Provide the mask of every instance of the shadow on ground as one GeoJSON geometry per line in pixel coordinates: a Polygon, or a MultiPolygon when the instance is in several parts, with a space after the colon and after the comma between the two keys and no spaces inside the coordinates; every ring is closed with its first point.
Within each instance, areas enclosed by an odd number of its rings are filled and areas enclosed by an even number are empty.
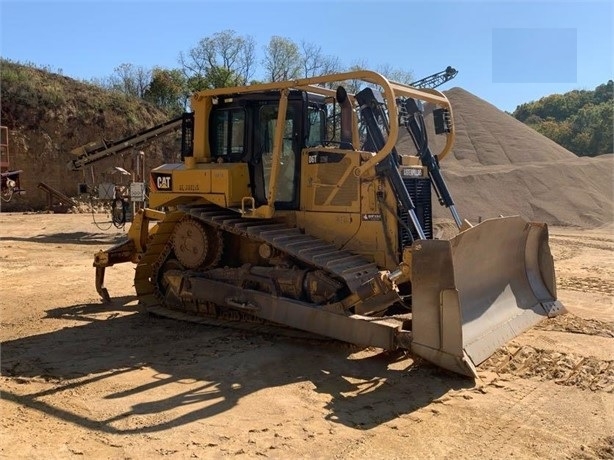
{"type": "MultiPolygon", "coordinates": [[[[43,383],[45,390],[34,392],[11,384],[12,391],[2,390],[4,399],[95,431],[121,434],[158,432],[232,410],[241,398],[263,389],[280,387],[297,382],[310,382],[317,392],[332,396],[322,409],[323,417],[350,427],[368,429],[423,407],[452,389],[474,387],[473,381],[424,364],[418,365],[398,353],[370,354],[367,358],[355,359],[357,348],[343,344],[294,339],[176,321],[149,315],[127,304],[134,298],[114,299],[113,305],[88,304],[50,310],[45,320],[74,320],[75,324],[52,332],[8,341],[2,344],[2,374],[8,381],[27,384],[30,378],[43,383]],[[91,385],[149,368],[157,372],[155,379],[136,376],[134,386],[123,385],[118,390],[99,397],[87,397],[95,405],[104,406],[105,401],[126,399],[125,411],[103,420],[74,412],[49,402],[48,396],[80,388],[80,395],[91,385]],[[167,417],[145,417],[139,427],[127,429],[118,428],[116,421],[132,416],[163,415],[167,417]],[[142,396],[139,403],[133,404],[135,394],[142,396]],[[181,414],[172,411],[182,406],[181,414]],[[152,398],[153,389],[161,389],[152,398]],[[397,370],[389,368],[395,361],[397,370]]],[[[104,387],[118,389],[117,384],[104,387]]]]}
{"type": "Polygon", "coordinates": [[[46,243],[59,244],[57,243],[90,245],[99,244],[114,244],[126,239],[126,234],[113,234],[82,232],[70,232],[68,233],[61,233],[43,234],[30,237],[26,237],[8,236],[0,237],[0,241],[14,241],[38,243],[46,243]]]}

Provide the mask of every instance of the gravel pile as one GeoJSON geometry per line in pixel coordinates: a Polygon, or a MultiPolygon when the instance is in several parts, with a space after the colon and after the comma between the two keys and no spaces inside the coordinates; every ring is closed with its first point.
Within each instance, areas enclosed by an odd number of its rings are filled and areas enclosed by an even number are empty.
{"type": "MultiPolygon", "coordinates": [[[[452,153],[441,160],[441,167],[461,217],[473,223],[501,215],[519,215],[529,220],[544,222],[552,225],[573,226],[593,228],[611,224],[614,220],[614,154],[604,155],[595,158],[579,157],[487,102],[460,88],[453,88],[445,93],[452,103],[456,132],[456,138],[452,153]]],[[[444,136],[436,136],[429,125],[429,142],[435,155],[441,150],[445,141],[444,136]]],[[[402,132],[398,144],[399,152],[414,153],[413,146],[407,134],[402,132]]],[[[434,204],[434,217],[439,218],[450,217],[449,211],[434,204]]]]}

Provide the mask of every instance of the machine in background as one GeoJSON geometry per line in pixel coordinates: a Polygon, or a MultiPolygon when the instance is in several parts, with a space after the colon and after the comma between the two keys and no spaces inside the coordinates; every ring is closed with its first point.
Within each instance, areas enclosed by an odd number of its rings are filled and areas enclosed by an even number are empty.
{"type": "Polygon", "coordinates": [[[9,202],[16,195],[25,194],[25,190],[21,189],[20,184],[20,174],[24,171],[20,170],[12,170],[10,167],[10,157],[8,137],[8,127],[1,126],[0,130],[0,196],[3,202],[9,202]]]}

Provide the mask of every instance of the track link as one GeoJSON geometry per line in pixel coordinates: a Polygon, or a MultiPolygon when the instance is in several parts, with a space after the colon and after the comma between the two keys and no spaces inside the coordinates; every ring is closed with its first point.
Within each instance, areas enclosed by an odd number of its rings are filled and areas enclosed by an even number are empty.
{"type": "Polygon", "coordinates": [[[357,288],[377,275],[379,271],[377,265],[363,257],[345,250],[339,250],[333,245],[309,235],[305,235],[297,228],[288,226],[284,223],[267,219],[260,219],[242,218],[237,212],[215,206],[204,206],[200,207],[186,208],[186,213],[216,228],[257,241],[267,243],[276,249],[293,257],[311,267],[316,267],[336,277],[344,280],[351,291],[355,292],[357,288]]]}
{"type": "Polygon", "coordinates": [[[147,250],[141,260],[136,267],[134,282],[136,292],[140,302],[146,307],[161,304],[160,296],[158,295],[154,280],[160,267],[172,249],[171,241],[171,237],[178,221],[185,215],[181,212],[168,214],[163,221],[155,225],[150,232],[147,244],[147,250]]]}
{"type": "Polygon", "coordinates": [[[181,301],[180,305],[168,301],[158,284],[165,262],[173,250],[173,235],[179,222],[188,216],[205,223],[218,232],[227,232],[247,238],[254,241],[263,242],[311,267],[316,267],[334,277],[344,281],[352,292],[378,274],[379,270],[377,266],[363,257],[344,250],[339,250],[333,245],[308,235],[302,234],[299,229],[290,227],[279,220],[242,218],[238,212],[211,205],[195,207],[186,206],[168,214],[164,219],[152,228],[147,245],[147,250],[142,259],[137,265],[135,276],[135,287],[140,301],[150,313],[168,318],[209,325],[305,339],[315,339],[321,341],[339,342],[337,340],[272,322],[246,313],[204,301],[181,301]]]}

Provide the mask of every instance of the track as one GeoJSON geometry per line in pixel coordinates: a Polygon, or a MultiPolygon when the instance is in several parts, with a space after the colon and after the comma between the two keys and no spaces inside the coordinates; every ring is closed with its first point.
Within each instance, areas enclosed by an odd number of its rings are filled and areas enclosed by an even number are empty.
{"type": "Polygon", "coordinates": [[[176,224],[183,217],[183,213],[173,213],[166,216],[163,221],[155,225],[150,232],[149,239],[147,243],[147,250],[141,261],[137,265],[134,279],[136,292],[140,302],[147,308],[161,304],[161,300],[156,293],[156,288],[153,280],[159,269],[159,265],[170,251],[170,239],[176,224]]]}
{"type": "MultiPolygon", "coordinates": [[[[245,219],[233,211],[209,205],[196,207],[184,207],[175,212],[169,214],[151,230],[146,253],[136,268],[135,279],[135,288],[140,301],[150,313],[160,316],[197,323],[263,333],[336,342],[337,340],[282,325],[253,316],[246,312],[221,306],[211,302],[181,300],[180,306],[168,301],[164,289],[160,289],[161,275],[166,268],[165,263],[173,251],[173,236],[178,223],[187,215],[221,232],[226,232],[254,241],[268,244],[275,250],[293,258],[308,267],[315,267],[340,281],[343,280],[351,292],[378,274],[379,270],[377,266],[363,257],[335,247],[314,237],[302,234],[298,229],[289,227],[282,222],[265,219],[245,219]]],[[[390,321],[400,324],[408,318],[399,316],[386,318],[390,321]]],[[[391,304],[398,300],[396,296],[387,296],[380,300],[391,304]]]]}
{"type": "Polygon", "coordinates": [[[270,219],[248,219],[242,218],[235,212],[213,206],[205,206],[186,210],[190,215],[219,229],[254,240],[267,243],[276,249],[293,257],[311,267],[317,267],[345,281],[352,292],[355,292],[356,288],[377,275],[379,270],[377,266],[363,257],[343,250],[339,250],[333,245],[308,235],[302,234],[298,228],[290,228],[283,223],[277,222],[272,223],[270,219]]]}

